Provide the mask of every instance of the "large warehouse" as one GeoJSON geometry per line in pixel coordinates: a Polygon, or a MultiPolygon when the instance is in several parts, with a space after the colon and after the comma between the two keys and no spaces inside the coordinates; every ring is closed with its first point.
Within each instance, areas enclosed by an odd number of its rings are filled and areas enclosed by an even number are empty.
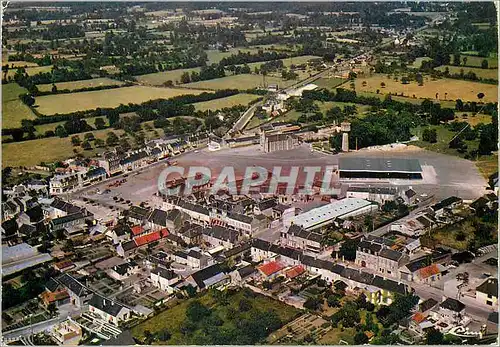
{"type": "Polygon", "coordinates": [[[422,179],[422,169],[418,160],[417,159],[395,158],[371,158],[349,157],[343,157],[339,159],[339,175],[341,179],[358,179],[356,178],[366,179],[422,179]]]}

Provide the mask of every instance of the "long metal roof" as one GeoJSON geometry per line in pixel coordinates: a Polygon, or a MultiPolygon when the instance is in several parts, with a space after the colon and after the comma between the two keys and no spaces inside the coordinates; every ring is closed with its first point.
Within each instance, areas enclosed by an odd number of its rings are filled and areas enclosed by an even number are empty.
{"type": "Polygon", "coordinates": [[[416,173],[421,173],[422,169],[418,160],[417,159],[397,158],[371,158],[348,157],[339,158],[339,171],[360,172],[393,172],[416,173]]]}

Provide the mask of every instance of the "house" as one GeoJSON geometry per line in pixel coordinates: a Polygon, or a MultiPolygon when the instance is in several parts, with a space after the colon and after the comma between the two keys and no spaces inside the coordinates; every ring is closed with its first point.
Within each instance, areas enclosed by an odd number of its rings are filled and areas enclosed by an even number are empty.
{"type": "Polygon", "coordinates": [[[498,303],[498,282],[497,278],[488,278],[480,285],[476,289],[476,301],[481,304],[485,304],[493,307],[497,307],[498,303]]]}
{"type": "Polygon", "coordinates": [[[253,213],[257,215],[259,214],[263,214],[267,216],[272,216],[273,212],[273,208],[278,204],[277,200],[274,198],[268,198],[260,201],[255,205],[253,213]]]}
{"type": "Polygon", "coordinates": [[[25,212],[21,212],[18,217],[18,222],[21,224],[29,224],[34,226],[38,228],[40,224],[44,222],[44,215],[41,206],[38,205],[36,206],[26,210],[25,212]]]}
{"type": "Polygon", "coordinates": [[[89,300],[92,294],[90,290],[75,278],[67,273],[65,273],[60,276],[55,278],[54,280],[63,287],[66,288],[68,294],[70,298],[70,303],[75,306],[80,307],[84,306],[89,300]]]}
{"type": "Polygon", "coordinates": [[[145,225],[148,220],[148,218],[151,213],[151,209],[138,206],[133,206],[128,210],[127,217],[129,222],[133,224],[140,225],[145,225]]]}
{"type": "Polygon", "coordinates": [[[376,202],[382,205],[388,201],[393,201],[397,198],[398,194],[398,189],[394,187],[381,187],[359,186],[351,186],[347,188],[346,197],[349,198],[356,198],[363,199],[376,202]]]}
{"type": "Polygon", "coordinates": [[[203,227],[199,225],[187,222],[186,221],[178,231],[178,235],[186,244],[191,245],[196,245],[200,243],[202,239],[202,231],[203,227]]]}
{"type": "Polygon", "coordinates": [[[125,280],[132,275],[137,273],[141,270],[140,269],[139,265],[134,261],[130,261],[119,265],[117,265],[107,270],[108,275],[112,278],[119,281],[123,281],[125,280]]]}
{"type": "Polygon", "coordinates": [[[410,288],[406,285],[400,282],[396,282],[396,281],[379,276],[375,276],[370,284],[365,291],[366,300],[376,305],[390,305],[393,301],[396,295],[406,295],[410,292],[410,288]]]}
{"type": "Polygon", "coordinates": [[[256,270],[254,266],[250,265],[246,265],[246,266],[241,267],[233,271],[229,274],[231,278],[231,283],[232,283],[239,286],[243,284],[246,279],[251,277],[255,272],[256,270]]]}
{"type": "Polygon", "coordinates": [[[312,231],[307,231],[300,226],[296,225],[291,225],[286,232],[282,232],[280,239],[282,245],[303,250],[312,252],[317,253],[321,252],[324,248],[321,243],[323,239],[323,235],[319,233],[312,231]]]}
{"type": "Polygon", "coordinates": [[[83,209],[79,207],[67,202],[60,199],[56,197],[50,204],[50,209],[48,210],[49,214],[45,217],[53,218],[51,219],[62,217],[80,212],[83,209]]]}
{"type": "Polygon", "coordinates": [[[70,297],[66,289],[57,289],[52,292],[47,290],[41,293],[39,297],[41,298],[42,305],[46,308],[51,304],[54,304],[57,308],[58,306],[66,304],[70,302],[70,297]]]}
{"type": "Polygon", "coordinates": [[[417,198],[417,193],[411,188],[413,187],[409,187],[408,189],[404,191],[401,197],[406,204],[411,205],[415,203],[417,198]]]}
{"type": "Polygon", "coordinates": [[[439,219],[443,217],[448,213],[455,208],[459,207],[463,202],[464,201],[460,198],[453,196],[445,199],[433,205],[429,208],[430,212],[434,214],[435,218],[439,219]]]}
{"type": "Polygon", "coordinates": [[[455,325],[461,324],[465,317],[466,317],[465,312],[465,305],[461,302],[455,299],[451,298],[446,298],[439,306],[438,311],[434,313],[434,317],[445,322],[450,324],[455,325]]]}
{"type": "Polygon", "coordinates": [[[447,269],[443,265],[439,264],[432,264],[422,268],[416,271],[416,276],[414,276],[414,282],[432,285],[432,282],[440,281],[442,274],[447,269]]]}
{"type": "Polygon", "coordinates": [[[152,230],[158,230],[166,228],[172,233],[173,233],[181,227],[183,223],[183,217],[181,211],[177,209],[173,209],[169,211],[159,210],[161,209],[155,209],[151,214],[148,219],[148,224],[152,230]]]}
{"type": "Polygon", "coordinates": [[[174,285],[179,282],[180,278],[174,271],[166,269],[162,267],[156,267],[151,271],[150,276],[152,282],[154,286],[160,288],[161,290],[171,294],[174,292],[174,285]]]}
{"type": "Polygon", "coordinates": [[[83,230],[86,220],[92,220],[94,215],[85,210],[79,212],[62,217],[56,218],[50,221],[50,228],[52,231],[56,231],[64,229],[69,229],[73,227],[81,227],[83,230]]]}
{"type": "Polygon", "coordinates": [[[293,134],[267,134],[262,131],[260,141],[261,150],[266,153],[277,151],[290,150],[294,148],[299,145],[299,140],[297,136],[293,134]]]}
{"type": "Polygon", "coordinates": [[[284,265],[277,261],[272,261],[261,265],[257,267],[257,269],[263,278],[268,279],[274,278],[280,274],[281,270],[282,270],[286,267],[284,265]]]}
{"type": "Polygon", "coordinates": [[[158,267],[169,268],[170,264],[169,263],[170,258],[171,258],[169,254],[162,251],[161,251],[153,255],[149,255],[144,261],[144,265],[149,269],[153,269],[151,268],[158,267]]]}
{"type": "Polygon", "coordinates": [[[128,241],[119,243],[116,249],[117,252],[121,257],[126,258],[135,253],[138,247],[134,240],[133,240],[128,241]]]}
{"type": "Polygon", "coordinates": [[[240,232],[236,230],[228,228],[218,226],[214,226],[201,229],[203,240],[213,246],[222,246],[227,249],[234,247],[240,239],[240,232]]]}
{"type": "Polygon", "coordinates": [[[439,278],[441,273],[446,269],[442,264],[445,264],[451,260],[451,252],[441,251],[435,251],[434,253],[420,257],[409,262],[400,268],[399,270],[401,278],[406,281],[415,281],[415,282],[431,284],[439,278]],[[423,270],[424,268],[428,269],[423,270]]]}
{"type": "Polygon", "coordinates": [[[401,252],[391,249],[394,244],[391,240],[378,237],[368,236],[359,243],[356,252],[356,258],[355,263],[362,267],[366,267],[388,276],[399,278],[399,273],[398,269],[409,260],[409,257],[401,252]]]}
{"type": "Polygon", "coordinates": [[[230,283],[230,276],[224,273],[219,264],[215,264],[200,270],[192,274],[186,279],[186,283],[194,287],[199,291],[210,288],[220,288],[230,283]]]}
{"type": "Polygon", "coordinates": [[[186,260],[188,266],[194,269],[200,269],[206,267],[209,263],[210,257],[202,253],[200,249],[198,248],[191,248],[187,254],[186,260]]]}
{"type": "Polygon", "coordinates": [[[118,326],[120,323],[129,319],[131,315],[131,310],[120,303],[113,299],[109,299],[95,293],[89,301],[89,311],[94,314],[98,316],[103,320],[118,326]]]}
{"type": "Polygon", "coordinates": [[[131,228],[127,225],[123,223],[118,223],[116,226],[106,232],[106,235],[115,245],[130,240],[131,230],[131,228]]]}
{"type": "Polygon", "coordinates": [[[278,203],[272,209],[272,216],[273,220],[280,219],[282,218],[283,214],[287,212],[290,208],[294,210],[295,210],[295,208],[288,205],[286,205],[278,203]]]}
{"type": "Polygon", "coordinates": [[[122,155],[119,154],[114,151],[107,151],[109,152],[104,152],[98,162],[99,166],[105,170],[108,177],[116,175],[124,171],[120,163],[122,159],[122,155]]]}

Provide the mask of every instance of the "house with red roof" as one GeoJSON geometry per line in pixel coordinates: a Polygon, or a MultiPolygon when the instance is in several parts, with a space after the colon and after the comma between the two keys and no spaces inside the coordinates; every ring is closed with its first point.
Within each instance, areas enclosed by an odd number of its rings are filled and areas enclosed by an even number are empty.
{"type": "Polygon", "coordinates": [[[267,278],[271,278],[275,277],[280,274],[281,270],[285,267],[282,264],[276,261],[272,261],[265,264],[263,264],[257,267],[257,269],[261,274],[263,277],[267,278]]]}

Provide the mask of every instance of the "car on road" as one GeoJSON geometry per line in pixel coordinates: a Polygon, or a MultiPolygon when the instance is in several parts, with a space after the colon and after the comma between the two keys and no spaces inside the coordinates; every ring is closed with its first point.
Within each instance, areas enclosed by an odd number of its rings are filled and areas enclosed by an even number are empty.
{"type": "Polygon", "coordinates": [[[116,201],[118,200],[118,197],[114,196],[116,197],[113,197],[113,200],[116,201]]]}

